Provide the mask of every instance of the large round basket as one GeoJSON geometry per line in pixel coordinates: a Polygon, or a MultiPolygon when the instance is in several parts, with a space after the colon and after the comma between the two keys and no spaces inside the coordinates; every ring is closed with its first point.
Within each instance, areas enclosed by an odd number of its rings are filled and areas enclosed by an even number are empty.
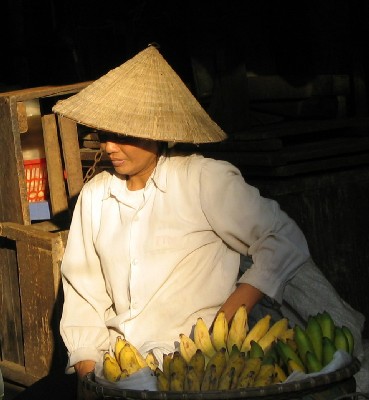
{"type": "Polygon", "coordinates": [[[276,400],[287,399],[291,400],[295,399],[310,400],[334,400],[338,398],[343,399],[347,395],[354,393],[356,389],[356,385],[354,374],[360,370],[360,362],[355,358],[349,365],[336,371],[314,377],[310,377],[297,382],[272,385],[260,388],[251,388],[239,390],[194,392],[188,392],[133,390],[111,389],[95,382],[93,373],[88,374],[82,382],[82,390],[85,399],[92,400],[108,399],[115,400],[152,399],[153,400],[225,400],[241,399],[276,400]]]}

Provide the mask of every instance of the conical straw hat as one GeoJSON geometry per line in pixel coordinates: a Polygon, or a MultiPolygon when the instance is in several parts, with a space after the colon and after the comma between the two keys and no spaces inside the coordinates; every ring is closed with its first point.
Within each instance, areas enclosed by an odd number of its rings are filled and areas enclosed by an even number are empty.
{"type": "Polygon", "coordinates": [[[179,77],[160,54],[156,47],[150,46],[118,67],[112,70],[76,94],[64,100],[59,101],[53,108],[54,112],[71,119],[78,123],[93,128],[136,137],[171,142],[201,143],[218,142],[224,140],[227,136],[222,130],[209,116],[179,77]]]}

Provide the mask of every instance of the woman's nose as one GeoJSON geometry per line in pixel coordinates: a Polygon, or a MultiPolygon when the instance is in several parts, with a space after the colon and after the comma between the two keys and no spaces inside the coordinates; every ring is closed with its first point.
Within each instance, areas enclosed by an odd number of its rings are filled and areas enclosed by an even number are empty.
{"type": "Polygon", "coordinates": [[[113,153],[119,151],[119,147],[118,147],[117,143],[110,141],[108,141],[104,143],[104,145],[105,149],[104,149],[106,153],[113,153]]]}

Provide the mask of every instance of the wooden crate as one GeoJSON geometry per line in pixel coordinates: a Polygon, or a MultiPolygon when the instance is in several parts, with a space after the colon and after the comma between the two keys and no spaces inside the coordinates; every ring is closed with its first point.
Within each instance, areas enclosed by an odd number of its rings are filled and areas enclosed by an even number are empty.
{"type": "Polygon", "coordinates": [[[48,224],[36,224],[28,226],[10,222],[2,222],[0,226],[0,258],[9,262],[1,262],[0,282],[1,296],[1,308],[2,312],[0,322],[1,348],[0,367],[5,378],[24,385],[29,385],[47,375],[50,371],[63,363],[63,349],[62,342],[59,336],[59,326],[61,303],[60,266],[68,231],[51,231],[58,228],[48,224]]]}

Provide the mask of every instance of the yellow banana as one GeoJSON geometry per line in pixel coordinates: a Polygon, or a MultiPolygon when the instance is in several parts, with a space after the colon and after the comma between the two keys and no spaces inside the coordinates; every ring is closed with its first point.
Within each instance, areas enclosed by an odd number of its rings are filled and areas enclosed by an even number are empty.
{"type": "Polygon", "coordinates": [[[184,390],[187,391],[200,391],[201,387],[201,380],[200,380],[198,375],[194,368],[192,366],[188,366],[187,369],[184,384],[184,390]]]}
{"type": "Polygon", "coordinates": [[[263,364],[265,365],[261,365],[259,372],[255,379],[253,383],[253,387],[259,387],[271,385],[273,383],[274,377],[275,372],[274,371],[275,369],[273,364],[263,364]]]}
{"type": "Polygon", "coordinates": [[[126,343],[119,353],[119,358],[118,362],[122,370],[126,369],[129,375],[130,375],[136,372],[142,368],[139,363],[137,359],[135,351],[133,349],[129,343],[126,343]]]}
{"type": "Polygon", "coordinates": [[[183,357],[186,361],[188,363],[196,352],[198,348],[194,341],[191,338],[184,334],[180,334],[180,352],[183,357]]]}
{"type": "Polygon", "coordinates": [[[185,376],[175,372],[173,372],[170,377],[169,388],[169,390],[174,391],[182,391],[184,390],[184,386],[185,376]]]}
{"type": "Polygon", "coordinates": [[[312,345],[314,349],[314,352],[319,362],[322,362],[322,339],[323,335],[321,327],[316,317],[314,316],[309,316],[305,330],[309,337],[311,341],[312,345]]]}
{"type": "Polygon", "coordinates": [[[205,367],[205,363],[206,363],[204,355],[200,349],[197,349],[196,353],[195,353],[191,359],[188,364],[189,367],[193,367],[199,379],[200,383],[201,383],[203,378],[205,367]]]}
{"type": "Polygon", "coordinates": [[[149,351],[146,356],[145,359],[145,361],[147,365],[153,371],[155,371],[159,366],[159,362],[156,357],[152,351],[149,351]]]}
{"type": "Polygon", "coordinates": [[[121,378],[122,372],[122,371],[115,357],[106,352],[104,355],[103,364],[103,374],[106,379],[111,382],[115,382],[119,380],[121,378]]]}
{"type": "Polygon", "coordinates": [[[170,377],[172,377],[172,374],[175,373],[177,378],[182,378],[184,379],[186,371],[187,364],[185,360],[179,351],[175,351],[171,359],[169,367],[170,373],[170,377]]]}
{"type": "Polygon", "coordinates": [[[241,351],[247,352],[249,351],[251,346],[250,344],[252,340],[256,341],[256,342],[260,340],[268,331],[270,326],[271,315],[267,314],[262,318],[258,320],[251,330],[247,333],[246,337],[241,346],[241,351]]]}
{"type": "Polygon", "coordinates": [[[144,368],[148,366],[145,360],[145,359],[135,346],[132,343],[128,342],[126,343],[129,343],[130,347],[135,354],[137,361],[140,367],[140,368],[144,368]]]}
{"type": "Polygon", "coordinates": [[[163,360],[162,362],[163,372],[165,376],[166,376],[169,381],[170,377],[170,366],[173,355],[173,353],[165,354],[164,352],[163,356],[163,360]]]}
{"type": "Polygon", "coordinates": [[[248,330],[248,318],[246,306],[242,304],[237,310],[233,318],[232,319],[228,334],[227,341],[227,349],[230,354],[235,344],[240,350],[246,337],[248,330]]]}
{"type": "Polygon", "coordinates": [[[165,375],[163,371],[159,368],[157,368],[154,373],[157,378],[158,386],[158,390],[161,391],[168,391],[170,387],[169,386],[169,380],[165,375]]]}
{"type": "Polygon", "coordinates": [[[223,348],[227,349],[227,341],[228,333],[229,329],[227,320],[226,320],[224,311],[220,311],[217,315],[215,319],[213,324],[212,337],[212,342],[215,349],[217,351],[221,350],[223,348]]]}
{"type": "Polygon", "coordinates": [[[274,365],[274,372],[275,372],[274,376],[273,383],[282,383],[287,379],[287,375],[280,365],[276,363],[274,365]]]}
{"type": "Polygon", "coordinates": [[[348,341],[349,353],[350,354],[352,355],[354,351],[354,347],[355,343],[354,337],[350,329],[346,326],[342,326],[342,330],[343,332],[346,336],[348,341]]]}
{"type": "Polygon", "coordinates": [[[223,373],[219,381],[218,388],[218,390],[229,390],[233,384],[235,377],[235,369],[236,368],[232,367],[223,372],[223,373]]]}
{"type": "Polygon", "coordinates": [[[261,367],[262,362],[261,358],[248,358],[250,359],[246,359],[245,366],[243,370],[241,372],[238,381],[237,386],[238,388],[242,388],[251,387],[257,374],[258,374],[261,367]]]}
{"type": "Polygon", "coordinates": [[[264,352],[268,350],[273,343],[283,335],[288,328],[288,319],[286,318],[280,318],[282,319],[276,321],[269,329],[268,331],[258,342],[264,351],[264,352]]]}
{"type": "Polygon", "coordinates": [[[216,368],[215,373],[215,375],[218,380],[226,367],[227,363],[227,358],[226,349],[222,348],[222,349],[216,352],[211,358],[206,366],[206,368],[205,373],[213,364],[216,368]]]}
{"type": "Polygon", "coordinates": [[[201,385],[201,391],[217,390],[218,388],[218,381],[216,367],[214,364],[210,364],[206,369],[204,375],[201,385]]]}
{"type": "Polygon", "coordinates": [[[197,348],[201,349],[204,354],[209,358],[210,358],[214,355],[216,350],[215,349],[212,343],[212,342],[209,330],[204,320],[200,317],[199,317],[196,322],[194,329],[194,342],[197,348]]]}
{"type": "Polygon", "coordinates": [[[288,340],[294,340],[294,329],[292,328],[287,328],[285,332],[280,335],[279,338],[280,339],[285,342],[288,340]]]}
{"type": "Polygon", "coordinates": [[[306,372],[305,367],[300,365],[296,360],[292,359],[288,359],[287,364],[288,373],[290,374],[296,371],[304,373],[306,372]]]}
{"type": "Polygon", "coordinates": [[[246,361],[245,354],[239,351],[234,353],[233,353],[232,357],[230,357],[225,368],[220,377],[219,382],[219,390],[226,389],[229,382],[229,389],[233,389],[237,387],[238,378],[245,366],[246,361]]]}
{"type": "Polygon", "coordinates": [[[121,350],[127,342],[124,336],[118,336],[116,339],[114,350],[114,354],[116,359],[118,360],[119,358],[119,354],[121,350]]]}

